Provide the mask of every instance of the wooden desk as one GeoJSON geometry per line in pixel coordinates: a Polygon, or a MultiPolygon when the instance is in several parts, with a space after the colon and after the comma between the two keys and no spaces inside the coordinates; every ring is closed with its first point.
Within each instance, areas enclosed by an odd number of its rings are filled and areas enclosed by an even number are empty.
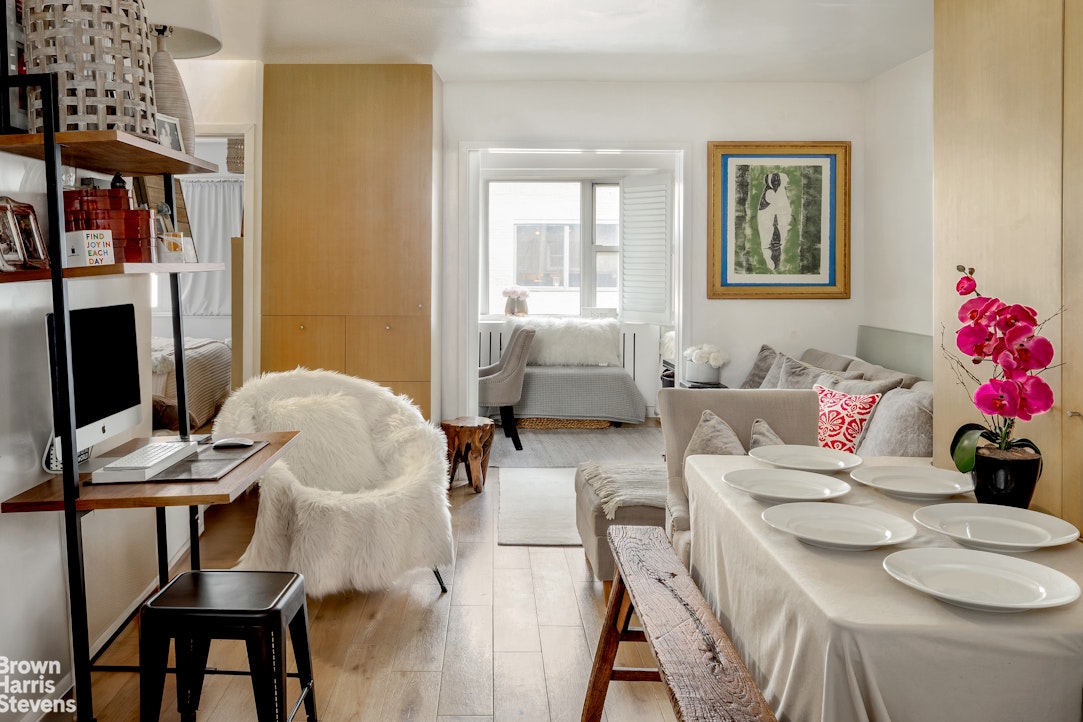
{"type": "MultiPolygon", "coordinates": [[[[147,483],[88,484],[89,474],[82,474],[79,497],[76,501],[76,511],[106,509],[184,506],[230,503],[253,484],[292,445],[299,431],[244,434],[255,440],[265,440],[270,442],[219,480],[176,483],[153,482],[147,483]]],[[[0,513],[55,511],[64,511],[63,477],[55,476],[38,485],[0,503],[0,513]]],[[[123,445],[116,450],[116,455],[123,455],[155,439],[137,439],[123,445]]]]}

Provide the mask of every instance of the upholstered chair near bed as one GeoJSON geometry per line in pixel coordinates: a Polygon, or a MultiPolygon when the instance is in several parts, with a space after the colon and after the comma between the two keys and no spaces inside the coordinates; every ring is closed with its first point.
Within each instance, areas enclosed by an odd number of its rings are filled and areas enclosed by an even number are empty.
{"type": "Polygon", "coordinates": [[[479,405],[486,407],[499,407],[502,426],[506,437],[511,438],[515,449],[522,450],[513,407],[521,398],[529,351],[536,333],[535,329],[517,325],[509,337],[508,343],[497,363],[479,369],[479,405]]]}
{"type": "Polygon", "coordinates": [[[307,593],[317,597],[352,589],[364,591],[386,588],[405,572],[417,568],[432,568],[443,590],[439,567],[453,562],[453,541],[447,492],[448,468],[445,434],[424,419],[415,405],[373,382],[329,371],[299,368],[292,371],[268,373],[247,382],[227,399],[216,419],[213,432],[218,436],[249,432],[297,430],[301,433],[282,459],[275,463],[260,480],[260,500],[252,541],[236,567],[241,569],[297,571],[304,576],[307,593]]]}

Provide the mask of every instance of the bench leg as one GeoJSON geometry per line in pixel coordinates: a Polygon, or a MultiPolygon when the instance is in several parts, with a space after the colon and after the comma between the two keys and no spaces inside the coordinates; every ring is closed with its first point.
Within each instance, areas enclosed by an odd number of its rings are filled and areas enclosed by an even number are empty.
{"type": "Polygon", "coordinates": [[[590,678],[587,688],[581,720],[585,722],[597,722],[601,719],[609,683],[612,676],[615,659],[622,634],[627,629],[632,613],[631,602],[623,579],[620,574],[619,568],[615,568],[611,592],[595,655],[590,678]]]}

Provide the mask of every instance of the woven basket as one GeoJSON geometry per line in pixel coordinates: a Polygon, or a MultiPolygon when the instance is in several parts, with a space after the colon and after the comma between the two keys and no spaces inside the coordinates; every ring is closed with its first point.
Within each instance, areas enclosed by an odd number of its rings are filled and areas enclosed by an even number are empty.
{"type": "Polygon", "coordinates": [[[517,420],[517,427],[523,429],[545,430],[550,429],[594,429],[607,428],[612,424],[607,420],[585,419],[563,419],[538,417],[536,418],[525,418],[517,420]]]}
{"type": "MultiPolygon", "coordinates": [[[[29,73],[58,73],[60,130],[123,130],[156,139],[150,36],[142,0],[26,0],[24,11],[27,69],[29,73]]],[[[40,132],[42,128],[41,92],[34,88],[29,95],[29,132],[40,132]]]]}

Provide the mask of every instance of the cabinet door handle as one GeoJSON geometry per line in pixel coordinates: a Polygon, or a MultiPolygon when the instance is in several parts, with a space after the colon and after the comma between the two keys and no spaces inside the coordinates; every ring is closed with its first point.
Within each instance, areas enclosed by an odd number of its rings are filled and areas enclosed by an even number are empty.
{"type": "Polygon", "coordinates": [[[305,328],[306,327],[302,324],[298,326],[300,330],[304,330],[305,328]]]}
{"type": "Polygon", "coordinates": [[[384,328],[389,331],[391,330],[391,327],[392,326],[388,325],[384,328]]]}
{"type": "Polygon", "coordinates": [[[1082,413],[1078,411],[1071,411],[1071,410],[1066,412],[1067,416],[1070,417],[1078,417],[1083,416],[1083,413],[1082,413]]]}

